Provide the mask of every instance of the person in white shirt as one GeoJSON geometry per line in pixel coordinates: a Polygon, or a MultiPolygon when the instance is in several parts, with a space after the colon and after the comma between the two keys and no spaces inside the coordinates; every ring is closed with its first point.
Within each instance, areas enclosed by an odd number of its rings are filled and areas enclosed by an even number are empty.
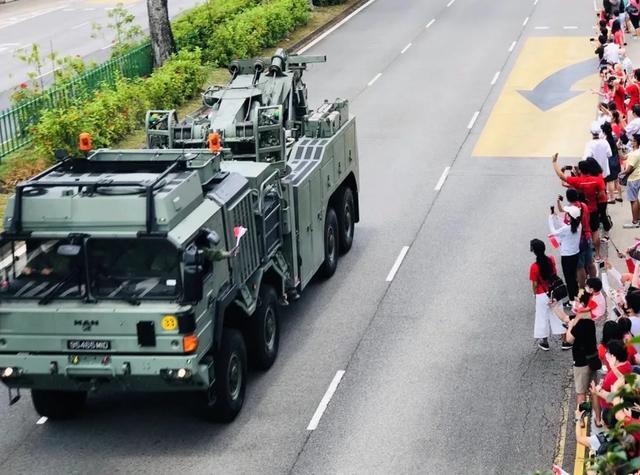
{"type": "Polygon", "coordinates": [[[581,210],[575,206],[564,206],[565,215],[565,219],[561,219],[554,213],[549,216],[548,221],[550,232],[560,244],[561,263],[565,282],[570,300],[573,301],[577,295],[578,291],[577,276],[577,268],[580,249],[580,243],[582,227],[581,224],[581,210]]]}
{"type": "Polygon", "coordinates": [[[633,63],[629,57],[627,56],[626,52],[623,48],[621,51],[620,49],[620,55],[622,67],[624,71],[628,76],[632,76],[634,73],[634,68],[633,63]]]}
{"type": "Polygon", "coordinates": [[[628,122],[625,128],[626,136],[630,140],[632,136],[640,132],[640,104],[635,104],[632,108],[629,118],[633,117],[633,119],[628,122]]]}
{"type": "Polygon", "coordinates": [[[612,65],[620,63],[620,48],[617,44],[610,40],[604,48],[603,58],[607,63],[612,65]]]}
{"type": "Polygon", "coordinates": [[[601,133],[601,126],[599,122],[596,121],[592,123],[591,128],[592,139],[586,144],[583,156],[583,160],[592,157],[598,162],[603,171],[603,177],[605,178],[609,177],[610,173],[609,159],[612,155],[611,147],[606,139],[602,138],[601,133]]]}

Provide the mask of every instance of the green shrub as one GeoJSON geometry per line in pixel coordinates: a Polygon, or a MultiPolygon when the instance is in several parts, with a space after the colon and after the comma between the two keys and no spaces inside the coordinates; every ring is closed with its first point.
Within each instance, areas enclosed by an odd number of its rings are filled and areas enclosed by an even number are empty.
{"type": "Polygon", "coordinates": [[[233,16],[249,8],[255,7],[257,0],[208,0],[207,2],[190,10],[179,17],[172,23],[172,27],[178,50],[186,49],[191,50],[201,47],[204,51],[203,58],[208,62],[215,62],[212,54],[207,48],[210,42],[212,36],[217,27],[233,16]]]}
{"type": "Polygon", "coordinates": [[[202,65],[200,50],[191,52],[183,51],[176,55],[147,79],[129,79],[121,78],[116,81],[115,88],[105,85],[94,93],[90,100],[80,104],[75,104],[63,109],[48,110],[44,112],[39,122],[33,129],[34,141],[37,151],[45,156],[51,156],[56,148],[65,147],[69,152],[76,153],[78,137],[81,132],[91,133],[94,148],[108,147],[140,126],[148,109],[153,108],[172,108],[198,93],[207,76],[202,65]]]}
{"type": "Polygon", "coordinates": [[[258,54],[261,49],[272,47],[297,27],[307,22],[309,18],[309,6],[307,0],[273,0],[246,10],[231,18],[217,27],[209,40],[207,49],[211,51],[215,63],[220,66],[226,66],[234,58],[248,57],[258,54]]]}

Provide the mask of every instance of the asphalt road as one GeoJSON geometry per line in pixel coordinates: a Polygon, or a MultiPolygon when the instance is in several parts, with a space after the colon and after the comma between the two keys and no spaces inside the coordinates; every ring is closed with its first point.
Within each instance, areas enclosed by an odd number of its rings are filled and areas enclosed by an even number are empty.
{"type": "Polygon", "coordinates": [[[531,35],[591,35],[592,5],[568,0],[559,8],[553,0],[497,2],[493,0],[378,0],[308,52],[327,54],[329,63],[313,66],[306,76],[312,102],[337,97],[349,98],[358,120],[361,167],[361,219],[352,251],[340,261],[337,274],[329,281],[312,285],[298,302],[285,311],[279,359],[269,373],[251,376],[244,410],[231,426],[211,426],[192,416],[188,399],[178,396],[104,395],[91,399],[87,415],[75,422],[38,424],[27,394],[14,408],[6,408],[6,396],[0,396],[0,472],[7,473],[264,473],[348,473],[511,474],[549,468],[555,454],[570,356],[555,345],[549,353],[538,352],[533,339],[533,300],[527,278],[530,238],[545,236],[547,204],[559,189],[546,159],[472,158],[472,148],[524,40],[531,35]],[[346,371],[315,432],[306,427],[337,371],[346,371]],[[392,282],[386,279],[403,246],[411,247],[392,282]],[[439,182],[447,166],[451,169],[443,184],[439,182]]]}
{"type": "MultiPolygon", "coordinates": [[[[110,55],[110,45],[113,39],[112,31],[104,31],[95,38],[91,37],[93,24],[97,23],[104,27],[112,21],[108,17],[109,10],[114,8],[119,1],[115,0],[20,0],[16,2],[0,5],[0,109],[5,108],[9,105],[10,90],[25,80],[33,69],[16,58],[16,50],[23,48],[29,50],[32,44],[38,44],[44,57],[53,50],[61,56],[73,56],[78,55],[88,61],[104,62],[110,55]]],[[[123,0],[124,7],[135,15],[137,24],[148,30],[148,23],[145,0],[123,0]]],[[[171,17],[199,3],[197,0],[171,0],[168,5],[171,17]]],[[[54,65],[46,64],[42,71],[42,79],[46,85],[51,82],[54,65]]]]}

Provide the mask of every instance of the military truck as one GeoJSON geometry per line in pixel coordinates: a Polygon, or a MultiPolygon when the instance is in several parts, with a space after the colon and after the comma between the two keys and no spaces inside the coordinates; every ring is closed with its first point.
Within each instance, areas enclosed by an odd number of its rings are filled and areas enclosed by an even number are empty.
{"type": "Polygon", "coordinates": [[[350,251],[359,214],[358,156],[355,119],[349,117],[347,101],[323,104],[318,111],[301,118],[294,134],[286,131],[281,121],[288,116],[281,105],[259,111],[254,130],[282,143],[259,149],[254,157],[240,156],[224,142],[204,148],[125,150],[96,150],[81,158],[59,154],[57,164],[16,187],[15,195],[9,200],[0,244],[2,252],[0,294],[0,379],[9,388],[11,404],[19,399],[21,388],[30,388],[36,411],[52,420],[73,417],[83,408],[88,393],[105,390],[176,391],[192,393],[203,418],[226,422],[233,420],[241,409],[245,396],[248,363],[259,370],[269,370],[279,353],[279,308],[299,297],[316,275],[326,279],[335,272],[340,254],[350,251]]]}

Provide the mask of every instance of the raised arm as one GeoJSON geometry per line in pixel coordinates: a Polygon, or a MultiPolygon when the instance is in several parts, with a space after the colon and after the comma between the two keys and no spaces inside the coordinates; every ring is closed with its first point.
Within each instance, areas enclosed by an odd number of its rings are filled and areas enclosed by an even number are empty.
{"type": "Polygon", "coordinates": [[[552,163],[554,170],[561,181],[566,182],[566,178],[559,165],[557,162],[558,158],[558,153],[555,153],[552,158],[552,163]]]}

